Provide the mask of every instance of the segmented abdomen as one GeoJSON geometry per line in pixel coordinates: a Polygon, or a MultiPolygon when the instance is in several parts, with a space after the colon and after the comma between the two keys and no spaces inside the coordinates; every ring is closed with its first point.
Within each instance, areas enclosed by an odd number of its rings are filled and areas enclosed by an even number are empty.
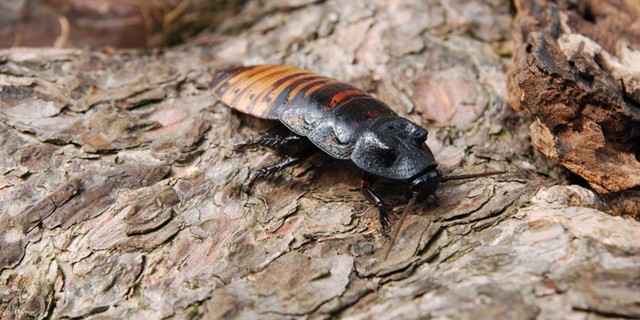
{"type": "Polygon", "coordinates": [[[307,137],[322,150],[336,158],[345,159],[349,157],[359,133],[373,119],[386,116],[398,116],[386,104],[374,98],[366,92],[351,85],[304,70],[287,66],[273,65],[261,65],[257,66],[242,67],[222,72],[215,77],[210,86],[215,96],[223,103],[234,109],[250,115],[265,119],[279,120],[295,133],[307,137]]]}
{"type": "Polygon", "coordinates": [[[290,107],[303,103],[307,104],[309,99],[327,109],[332,107],[346,99],[356,96],[369,96],[366,92],[347,84],[305,70],[287,66],[275,65],[260,65],[256,66],[242,67],[223,72],[216,76],[211,84],[212,91],[220,101],[232,108],[247,114],[266,119],[278,119],[283,112],[290,107]]]}

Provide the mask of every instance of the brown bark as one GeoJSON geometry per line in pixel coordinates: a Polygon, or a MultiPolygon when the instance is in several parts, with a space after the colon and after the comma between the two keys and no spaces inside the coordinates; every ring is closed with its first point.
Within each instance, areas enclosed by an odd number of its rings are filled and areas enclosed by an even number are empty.
{"type": "Polygon", "coordinates": [[[518,13],[515,22],[516,49],[514,63],[509,73],[510,101],[514,108],[530,112],[535,118],[530,130],[532,140],[537,149],[586,180],[594,190],[603,193],[617,192],[640,186],[640,87],[640,62],[635,58],[640,49],[640,4],[635,0],[582,1],[577,4],[573,1],[558,1],[522,0],[516,2],[518,13]]]}
{"type": "Polygon", "coordinates": [[[220,30],[239,30],[237,35],[206,35],[186,45],[157,52],[107,52],[71,49],[12,49],[0,51],[0,212],[0,312],[5,318],[82,317],[91,315],[120,318],[301,318],[338,316],[348,318],[560,318],[602,315],[640,317],[637,281],[640,268],[640,225],[636,220],[608,215],[606,204],[592,191],[566,181],[563,171],[533,151],[527,135],[528,120],[508,108],[505,75],[508,65],[510,16],[507,7],[496,1],[325,1],[284,0],[270,2],[268,8],[251,1],[239,17],[230,18],[220,30]],[[388,260],[383,259],[387,243],[377,226],[377,212],[357,191],[359,176],[353,166],[320,155],[257,186],[253,196],[242,195],[240,187],[254,170],[278,158],[265,148],[235,154],[232,147],[264,132],[264,124],[239,115],[214,101],[207,88],[213,72],[231,64],[285,63],[309,69],[364,87],[400,113],[430,129],[429,144],[444,172],[467,173],[495,169],[509,170],[506,175],[441,185],[433,201],[420,205],[409,217],[388,260]]]}

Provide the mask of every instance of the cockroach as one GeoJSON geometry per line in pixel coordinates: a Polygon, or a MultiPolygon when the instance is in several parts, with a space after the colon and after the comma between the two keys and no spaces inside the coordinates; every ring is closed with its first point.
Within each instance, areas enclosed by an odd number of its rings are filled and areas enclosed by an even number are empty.
{"type": "Polygon", "coordinates": [[[458,176],[443,176],[431,151],[425,143],[429,132],[420,126],[400,116],[384,103],[357,87],[305,70],[283,65],[257,65],[230,69],[217,74],[211,83],[210,88],[217,99],[232,109],[258,118],[279,121],[290,130],[284,135],[269,134],[237,147],[241,149],[257,145],[277,147],[290,143],[308,144],[303,149],[279,162],[262,168],[255,172],[243,190],[248,193],[257,179],[269,176],[287,167],[298,163],[312,155],[319,149],[333,158],[352,161],[363,173],[360,191],[368,201],[377,207],[383,233],[388,224],[388,214],[391,209],[374,190],[373,185],[381,181],[400,187],[407,200],[406,205],[391,239],[387,256],[395,242],[401,226],[407,214],[416,201],[434,193],[440,183],[449,180],[468,179],[503,173],[498,171],[458,176]]]}

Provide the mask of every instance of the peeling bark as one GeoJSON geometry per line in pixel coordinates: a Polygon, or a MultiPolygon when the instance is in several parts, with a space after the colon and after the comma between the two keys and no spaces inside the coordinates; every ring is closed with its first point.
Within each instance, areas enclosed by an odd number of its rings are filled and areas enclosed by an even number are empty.
{"type": "Polygon", "coordinates": [[[530,128],[532,141],[538,150],[586,180],[593,189],[601,193],[617,192],[640,186],[640,107],[640,63],[637,59],[640,41],[640,26],[638,22],[640,7],[636,1],[615,0],[603,1],[557,1],[522,0],[516,2],[518,14],[515,21],[516,43],[515,60],[509,75],[510,103],[517,110],[523,109],[534,115],[535,119],[530,128]]]}
{"type": "Polygon", "coordinates": [[[236,30],[236,35],[209,34],[179,47],[153,52],[16,48],[0,51],[0,236],[0,314],[7,318],[107,317],[112,318],[354,318],[558,318],[599,316],[640,317],[637,281],[640,268],[640,224],[632,219],[608,215],[609,202],[587,188],[570,183],[561,169],[534,151],[527,137],[528,119],[515,114],[507,105],[505,74],[510,62],[504,51],[509,45],[510,15],[500,1],[314,1],[282,0],[263,8],[252,1],[237,18],[230,18],[220,30],[236,30]],[[319,155],[256,186],[252,197],[239,191],[254,170],[278,159],[265,148],[233,153],[233,146],[261,134],[270,125],[238,114],[216,102],[207,90],[212,73],[231,64],[284,63],[312,70],[363,87],[408,118],[430,129],[429,144],[444,172],[458,174],[504,169],[508,174],[443,184],[432,198],[412,211],[388,259],[383,259],[388,243],[378,228],[377,211],[358,194],[359,176],[353,165],[319,155]]]}

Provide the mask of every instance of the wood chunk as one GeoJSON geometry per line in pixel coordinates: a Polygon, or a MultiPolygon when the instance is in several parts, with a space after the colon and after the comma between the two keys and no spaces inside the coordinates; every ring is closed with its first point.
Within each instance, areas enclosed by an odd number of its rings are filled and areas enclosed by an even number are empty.
{"type": "Polygon", "coordinates": [[[536,118],[530,129],[530,136],[536,148],[555,161],[585,179],[599,193],[615,192],[640,186],[640,161],[639,157],[640,119],[640,27],[638,20],[640,9],[638,3],[630,0],[584,1],[577,5],[572,1],[558,1],[554,3],[538,0],[516,0],[515,36],[517,48],[514,54],[514,62],[508,75],[509,97],[510,105],[517,110],[526,110],[536,118]]]}

